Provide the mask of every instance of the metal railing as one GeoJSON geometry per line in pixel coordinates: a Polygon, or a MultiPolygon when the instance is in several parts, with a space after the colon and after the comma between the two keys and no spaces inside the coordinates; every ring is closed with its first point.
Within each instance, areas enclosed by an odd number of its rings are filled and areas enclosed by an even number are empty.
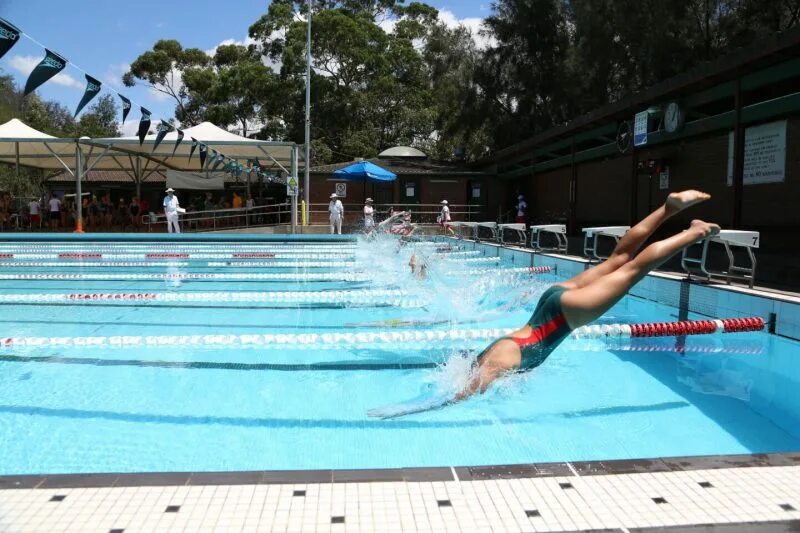
{"type": "MultiPolygon", "coordinates": [[[[273,226],[291,224],[291,207],[289,202],[249,208],[235,208],[215,210],[189,211],[180,215],[179,220],[182,232],[193,232],[212,231],[220,229],[234,229],[261,226],[273,226]]],[[[142,224],[147,227],[148,233],[157,227],[161,231],[166,231],[166,217],[162,214],[149,213],[141,216],[142,224]]]]}
{"type": "MultiPolygon", "coordinates": [[[[379,222],[388,217],[390,206],[394,209],[395,213],[402,211],[410,211],[412,215],[412,222],[419,224],[435,224],[441,210],[441,204],[397,204],[373,204],[375,221],[379,222]]],[[[478,221],[485,211],[484,206],[463,204],[449,204],[450,212],[452,221],[478,221]]],[[[343,225],[357,225],[363,223],[363,203],[343,203],[344,211],[343,225]]],[[[311,203],[309,223],[319,225],[329,225],[328,203],[311,203]]]]}

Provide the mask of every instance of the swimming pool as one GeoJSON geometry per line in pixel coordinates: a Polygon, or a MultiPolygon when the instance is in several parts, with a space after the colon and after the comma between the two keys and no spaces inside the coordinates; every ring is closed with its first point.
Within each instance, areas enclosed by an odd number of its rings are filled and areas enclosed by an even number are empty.
{"type": "MultiPolygon", "coordinates": [[[[0,374],[0,474],[387,468],[423,466],[454,466],[789,451],[800,450],[800,402],[794,394],[800,369],[798,341],[764,332],[687,339],[685,356],[675,352],[672,338],[615,345],[570,338],[536,371],[511,377],[485,395],[443,409],[387,420],[369,418],[367,410],[457,387],[469,362],[459,352],[480,350],[492,336],[525,323],[539,293],[576,266],[550,257],[455,241],[399,247],[396,240],[371,242],[325,238],[263,241],[233,237],[181,240],[0,242],[0,319],[3,323],[0,374]],[[425,281],[411,277],[406,266],[413,248],[431,266],[425,281]],[[533,264],[554,267],[550,273],[530,272],[533,264]]],[[[650,277],[602,319],[613,323],[677,320],[681,283],[665,289],[650,277]]],[[[728,310],[751,311],[705,287],[693,286],[687,318],[725,317],[728,310]]]]}

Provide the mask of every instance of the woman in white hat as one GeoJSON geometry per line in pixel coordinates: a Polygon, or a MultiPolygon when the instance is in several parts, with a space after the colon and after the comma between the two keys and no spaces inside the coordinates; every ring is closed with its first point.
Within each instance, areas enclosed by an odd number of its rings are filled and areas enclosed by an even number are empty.
{"type": "Polygon", "coordinates": [[[181,233],[179,222],[179,216],[180,208],[179,201],[172,188],[168,188],[166,191],[167,195],[163,200],[164,214],[166,218],[168,233],[181,233]]]}
{"type": "Polygon", "coordinates": [[[451,235],[455,234],[451,227],[449,223],[451,220],[450,212],[447,200],[442,200],[440,203],[442,207],[437,221],[443,229],[445,233],[447,233],[451,235]]]}
{"type": "Polygon", "coordinates": [[[341,229],[343,217],[343,206],[341,201],[337,197],[336,192],[330,195],[329,211],[330,231],[331,234],[341,234],[341,229]]]}
{"type": "Polygon", "coordinates": [[[366,198],[365,205],[363,209],[364,219],[364,224],[365,232],[369,233],[372,232],[375,226],[374,218],[374,214],[373,201],[371,198],[366,198]]]}

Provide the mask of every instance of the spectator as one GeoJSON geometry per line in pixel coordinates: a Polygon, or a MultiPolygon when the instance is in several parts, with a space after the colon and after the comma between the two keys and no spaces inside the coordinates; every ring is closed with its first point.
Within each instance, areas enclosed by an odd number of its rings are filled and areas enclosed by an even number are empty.
{"type": "Polygon", "coordinates": [[[526,223],[527,204],[525,201],[524,197],[521,193],[518,197],[518,201],[516,207],[517,211],[516,222],[519,223],[526,223]]]}
{"type": "Polygon", "coordinates": [[[50,224],[51,230],[55,230],[59,229],[59,225],[61,218],[61,201],[57,196],[53,195],[49,201],[49,208],[50,224]]]}
{"type": "Polygon", "coordinates": [[[138,197],[134,196],[131,201],[128,207],[128,211],[131,217],[134,230],[139,231],[141,224],[141,214],[142,214],[140,202],[138,197]]]}
{"type": "Polygon", "coordinates": [[[41,228],[40,206],[38,199],[33,199],[28,203],[29,213],[29,220],[31,228],[41,228]]]}
{"type": "Polygon", "coordinates": [[[363,209],[364,217],[364,226],[365,232],[370,233],[375,228],[374,215],[373,201],[370,197],[365,200],[365,205],[363,209]]]}

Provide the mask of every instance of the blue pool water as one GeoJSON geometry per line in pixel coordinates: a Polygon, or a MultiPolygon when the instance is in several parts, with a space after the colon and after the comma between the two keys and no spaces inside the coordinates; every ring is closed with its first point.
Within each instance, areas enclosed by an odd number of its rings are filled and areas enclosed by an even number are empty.
{"type": "MultiPolygon", "coordinates": [[[[16,339],[0,349],[0,474],[360,468],[477,465],[800,450],[800,401],[792,394],[800,368],[797,342],[762,332],[686,339],[686,356],[675,353],[674,338],[613,345],[569,338],[539,369],[506,379],[485,395],[443,409],[385,421],[366,416],[370,409],[457,388],[469,363],[460,352],[478,350],[487,344],[480,331],[518,327],[527,320],[538,296],[558,276],[510,272],[520,264],[487,262],[466,245],[456,243],[449,253],[436,254],[436,246],[421,246],[430,267],[427,280],[412,279],[406,266],[413,247],[398,248],[396,242],[320,243],[89,243],[0,244],[0,262],[0,336],[16,339]],[[183,253],[179,266],[74,266],[75,262],[170,262],[143,256],[148,253],[183,253]],[[68,301],[66,294],[147,294],[150,300],[68,301]],[[272,343],[241,342],[242,336],[277,335],[272,343]],[[439,333],[454,330],[477,338],[442,340],[439,333]],[[238,251],[260,257],[198,259],[204,255],[229,255],[238,251]],[[140,341],[138,345],[109,346],[123,336],[140,341]],[[263,280],[254,274],[284,274],[294,279],[263,280]],[[59,258],[62,253],[103,254],[99,257],[59,258]],[[290,260],[317,263],[300,267],[280,266],[290,260]],[[219,274],[223,278],[186,279],[194,274],[219,274]],[[306,281],[318,273],[331,273],[329,280],[306,281]],[[88,337],[103,340],[101,346],[75,340],[88,337]],[[208,266],[209,262],[236,262],[235,266],[208,266]],[[48,339],[46,344],[25,343],[29,338],[48,339]],[[168,338],[183,338],[184,344],[169,344],[168,338]],[[72,278],[39,277],[65,273],[72,278]],[[133,279],[142,273],[161,277],[133,279]]],[[[677,320],[678,309],[629,295],[602,318],[609,323],[677,320]]]]}

